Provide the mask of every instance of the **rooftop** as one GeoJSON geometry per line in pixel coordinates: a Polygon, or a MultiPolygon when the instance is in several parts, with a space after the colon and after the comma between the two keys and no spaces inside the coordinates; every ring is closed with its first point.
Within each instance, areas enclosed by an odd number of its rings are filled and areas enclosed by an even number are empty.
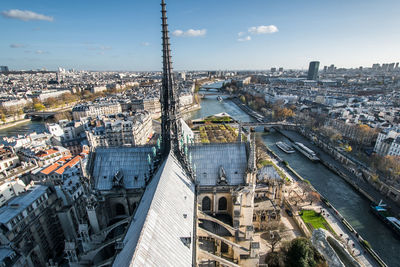
{"type": "Polygon", "coordinates": [[[162,165],[147,187],[129,227],[126,235],[123,241],[124,249],[116,256],[113,266],[192,266],[193,238],[194,198],[194,185],[186,175],[179,163],[171,153],[162,165]]]}
{"type": "Polygon", "coordinates": [[[98,148],[95,153],[95,158],[93,164],[93,177],[95,181],[95,188],[98,190],[110,190],[113,186],[113,177],[119,172],[122,174],[124,187],[127,189],[137,189],[145,186],[145,174],[148,174],[149,168],[148,159],[148,155],[152,153],[152,147],[146,147],[112,148],[98,148]]]}
{"type": "Polygon", "coordinates": [[[217,185],[220,167],[222,166],[226,174],[228,185],[238,185],[243,183],[247,168],[247,164],[246,143],[224,143],[222,144],[204,144],[200,145],[196,144],[188,147],[191,155],[192,155],[192,161],[196,168],[196,179],[199,181],[200,185],[207,186],[217,185]]]}
{"type": "Polygon", "coordinates": [[[34,185],[26,192],[10,200],[7,205],[0,208],[0,223],[6,224],[19,214],[29,206],[36,200],[45,193],[48,188],[47,186],[39,185],[34,185]]]}

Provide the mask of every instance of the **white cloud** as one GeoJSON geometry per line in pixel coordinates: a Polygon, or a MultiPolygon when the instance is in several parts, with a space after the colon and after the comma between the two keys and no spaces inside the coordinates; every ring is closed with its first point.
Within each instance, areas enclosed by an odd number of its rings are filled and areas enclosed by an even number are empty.
{"type": "Polygon", "coordinates": [[[186,31],[178,30],[176,30],[171,34],[177,37],[196,37],[205,36],[207,32],[207,30],[205,29],[196,30],[192,29],[190,29],[186,31]]]}
{"type": "Polygon", "coordinates": [[[250,27],[247,32],[239,32],[238,35],[239,36],[238,41],[240,42],[251,41],[252,39],[250,35],[270,34],[275,33],[279,31],[277,27],[274,25],[270,25],[266,26],[264,25],[260,25],[262,26],[258,26],[250,27]]]}
{"type": "Polygon", "coordinates": [[[274,25],[270,25],[266,26],[262,25],[263,26],[251,27],[248,30],[249,33],[254,34],[270,34],[275,33],[279,31],[277,27],[274,25]]]}
{"type": "Polygon", "coordinates": [[[149,44],[151,43],[146,42],[142,42],[141,45],[146,47],[151,45],[149,44]]]}
{"type": "Polygon", "coordinates": [[[174,30],[176,31],[172,32],[172,35],[179,37],[179,36],[183,36],[184,32],[181,30],[174,30]]]}
{"type": "Polygon", "coordinates": [[[40,14],[36,13],[32,11],[26,10],[13,9],[11,10],[1,12],[1,15],[6,18],[17,19],[24,21],[36,20],[49,21],[53,21],[54,19],[53,17],[40,14]]]}
{"type": "Polygon", "coordinates": [[[10,47],[13,48],[23,48],[27,46],[23,44],[14,43],[16,44],[11,44],[10,47]]]}
{"type": "Polygon", "coordinates": [[[49,54],[49,52],[41,50],[36,50],[35,53],[36,54],[42,55],[43,54],[49,54]]]}
{"type": "Polygon", "coordinates": [[[245,36],[247,37],[239,38],[238,41],[240,42],[251,41],[251,36],[245,36]]]}

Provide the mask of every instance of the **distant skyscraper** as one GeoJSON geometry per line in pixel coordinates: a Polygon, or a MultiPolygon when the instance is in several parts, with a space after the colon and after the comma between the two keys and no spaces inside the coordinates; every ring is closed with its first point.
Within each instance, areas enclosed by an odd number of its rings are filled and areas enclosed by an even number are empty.
{"type": "Polygon", "coordinates": [[[318,76],[319,64],[321,63],[318,61],[312,61],[312,63],[311,61],[309,65],[308,76],[308,80],[316,80],[318,76]]]}
{"type": "Polygon", "coordinates": [[[7,66],[0,66],[0,72],[9,72],[9,70],[7,66]]]}
{"type": "Polygon", "coordinates": [[[276,68],[272,67],[271,70],[272,73],[276,72],[276,68]]]}
{"type": "Polygon", "coordinates": [[[399,67],[399,62],[397,62],[395,68],[396,69],[400,68],[399,67]]]}

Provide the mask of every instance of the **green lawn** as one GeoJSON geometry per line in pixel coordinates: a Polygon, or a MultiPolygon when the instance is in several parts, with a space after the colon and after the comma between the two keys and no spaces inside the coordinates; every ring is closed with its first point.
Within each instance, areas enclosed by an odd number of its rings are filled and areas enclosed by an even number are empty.
{"type": "Polygon", "coordinates": [[[329,231],[333,234],[335,234],[333,230],[325,219],[322,215],[320,215],[313,210],[302,210],[301,213],[301,217],[308,227],[313,229],[309,229],[312,231],[314,229],[322,228],[329,231]]]}

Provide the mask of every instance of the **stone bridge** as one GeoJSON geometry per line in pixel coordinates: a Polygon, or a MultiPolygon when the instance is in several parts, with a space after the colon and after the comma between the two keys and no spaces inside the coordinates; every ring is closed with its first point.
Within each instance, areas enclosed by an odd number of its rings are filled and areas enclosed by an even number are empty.
{"type": "Polygon", "coordinates": [[[55,114],[57,114],[57,112],[31,112],[26,114],[26,117],[32,119],[32,120],[39,119],[45,120],[49,118],[54,117],[55,114]]]}

